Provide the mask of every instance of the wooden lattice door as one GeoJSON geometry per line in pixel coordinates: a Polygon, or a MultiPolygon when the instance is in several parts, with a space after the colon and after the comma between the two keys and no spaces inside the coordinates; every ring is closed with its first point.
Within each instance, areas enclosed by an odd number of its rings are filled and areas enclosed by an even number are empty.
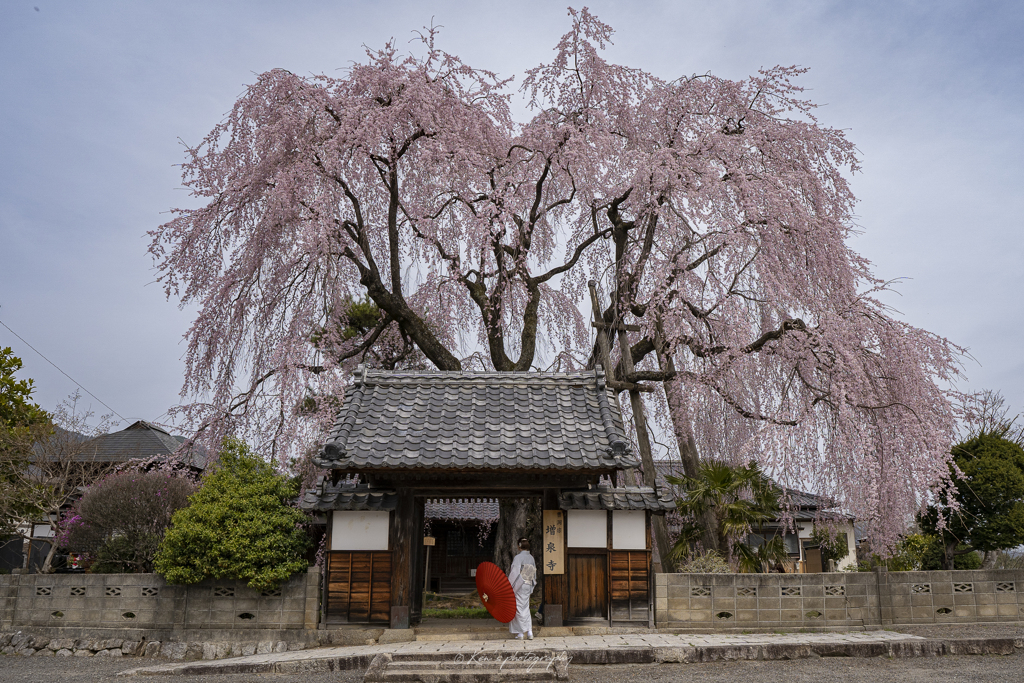
{"type": "Polygon", "coordinates": [[[645,550],[609,551],[610,577],[610,593],[612,616],[612,621],[638,621],[647,622],[649,618],[649,610],[650,552],[645,550]]]}

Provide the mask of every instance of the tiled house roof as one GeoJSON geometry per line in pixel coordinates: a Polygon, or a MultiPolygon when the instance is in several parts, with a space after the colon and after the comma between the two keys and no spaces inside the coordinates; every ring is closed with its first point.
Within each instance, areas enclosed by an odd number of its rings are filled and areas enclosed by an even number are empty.
{"type": "Polygon", "coordinates": [[[625,435],[615,392],[606,387],[603,372],[560,373],[380,372],[363,370],[358,373],[317,462],[320,467],[348,471],[394,469],[505,470],[610,470],[640,466],[625,435]]]}
{"type": "MultiPolygon", "coordinates": [[[[120,431],[107,434],[86,441],[83,445],[79,458],[83,460],[98,462],[123,462],[129,460],[159,456],[168,456],[175,453],[182,445],[185,437],[175,437],[157,425],[141,420],[120,431]]],[[[205,459],[200,456],[196,450],[189,455],[191,465],[201,468],[205,466],[205,459]]]]}
{"type": "MultiPolygon", "coordinates": [[[[397,498],[394,491],[370,489],[365,482],[361,482],[357,474],[340,479],[337,484],[331,484],[327,477],[321,476],[314,487],[307,489],[298,503],[302,509],[319,511],[338,510],[358,511],[371,510],[390,510],[396,508],[397,498]]],[[[443,498],[425,500],[425,519],[464,520],[492,522],[499,518],[499,503],[497,499],[489,498],[443,498]]]]}
{"type": "MultiPolygon", "coordinates": [[[[794,519],[801,520],[809,520],[814,518],[824,511],[825,516],[832,516],[849,517],[834,511],[838,506],[833,500],[819,495],[786,487],[781,487],[783,492],[782,505],[789,505],[794,519]]],[[[655,461],[656,475],[656,484],[659,490],[667,492],[674,492],[676,488],[665,480],[665,475],[678,476],[683,476],[683,469],[680,462],[661,460],[655,461]]]]}

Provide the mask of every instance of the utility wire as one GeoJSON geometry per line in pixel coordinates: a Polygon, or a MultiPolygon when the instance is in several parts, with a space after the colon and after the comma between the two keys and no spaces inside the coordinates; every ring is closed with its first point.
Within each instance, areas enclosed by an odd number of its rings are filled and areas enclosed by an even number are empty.
{"type": "Polygon", "coordinates": [[[76,385],[122,420],[126,422],[129,421],[78,382],[71,377],[54,363],[19,335],[0,319],[0,324],[4,327],[52,366],[76,385]]]}

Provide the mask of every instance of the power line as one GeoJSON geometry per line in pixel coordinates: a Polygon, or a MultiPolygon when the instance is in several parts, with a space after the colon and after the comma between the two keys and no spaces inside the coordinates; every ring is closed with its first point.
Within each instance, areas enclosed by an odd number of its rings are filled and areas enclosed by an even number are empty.
{"type": "Polygon", "coordinates": [[[78,382],[71,377],[54,363],[19,335],[0,319],[0,324],[4,327],[31,349],[76,385],[122,420],[126,423],[128,420],[121,415],[78,382]]]}

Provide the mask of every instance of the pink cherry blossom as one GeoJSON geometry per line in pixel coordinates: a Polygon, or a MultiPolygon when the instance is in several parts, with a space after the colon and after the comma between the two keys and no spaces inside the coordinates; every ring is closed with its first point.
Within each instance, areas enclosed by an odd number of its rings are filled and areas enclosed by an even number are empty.
{"type": "Polygon", "coordinates": [[[424,31],[420,56],[402,54],[390,43],[338,76],[301,77],[280,69],[261,74],[202,143],[188,149],[182,179],[199,203],[152,232],[151,249],[168,296],[199,311],[188,333],[183,414],[212,449],[227,432],[244,432],[256,447],[285,461],[313,446],[334,417],[350,368],[356,363],[527,371],[546,361],[563,370],[585,366],[594,346],[585,309],[587,281],[596,279],[611,302],[603,317],[641,327],[628,334],[639,372],[614,371],[615,379],[661,382],[665,392],[647,396],[654,421],[704,457],[759,461],[782,483],[827,494],[870,525],[878,548],[892,543],[932,487],[948,485],[948,462],[955,417],[951,404],[961,348],[897,319],[877,298],[887,286],[849,245],[855,200],[847,176],[860,170],[855,148],[842,131],[821,125],[799,87],[800,67],[773,67],[740,82],[707,75],[669,81],[602,59],[613,31],[585,10],[569,12],[573,28],[558,42],[552,61],[527,72],[521,86],[533,118],[515,122],[508,107],[514,83],[438,49],[436,30],[424,31]],[[381,310],[376,328],[354,337],[344,335],[346,306],[366,298],[381,310]]]}

